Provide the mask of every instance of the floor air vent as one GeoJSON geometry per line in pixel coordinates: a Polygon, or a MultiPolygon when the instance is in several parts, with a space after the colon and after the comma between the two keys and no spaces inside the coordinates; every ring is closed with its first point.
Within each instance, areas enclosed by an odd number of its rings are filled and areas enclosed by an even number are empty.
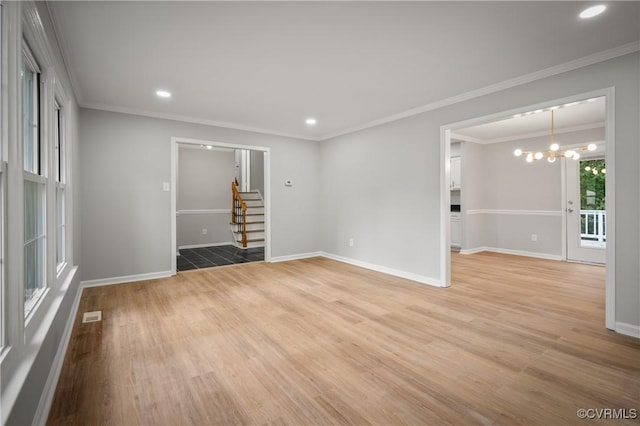
{"type": "Polygon", "coordinates": [[[82,322],[85,323],[97,322],[101,321],[102,317],[102,311],[95,311],[91,312],[87,312],[83,314],[83,318],[82,322]]]}

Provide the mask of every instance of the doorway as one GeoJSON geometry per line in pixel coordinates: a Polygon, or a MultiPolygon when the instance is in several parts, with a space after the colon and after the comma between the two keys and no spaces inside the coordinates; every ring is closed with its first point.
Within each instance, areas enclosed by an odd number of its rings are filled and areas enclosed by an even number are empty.
{"type": "MultiPolygon", "coordinates": [[[[615,331],[615,219],[614,152],[615,145],[614,134],[614,88],[608,88],[518,108],[447,125],[441,126],[441,240],[441,285],[445,287],[451,285],[451,235],[450,212],[451,204],[450,183],[451,175],[450,157],[452,139],[460,140],[458,131],[472,127],[479,126],[527,115],[543,115],[539,112],[575,105],[596,98],[604,98],[605,110],[603,128],[603,155],[606,166],[606,208],[604,213],[609,219],[604,225],[604,239],[606,250],[600,249],[600,255],[604,251],[606,271],[605,294],[605,327],[615,331]]],[[[558,260],[567,260],[567,239],[566,218],[568,201],[566,187],[566,168],[562,167],[562,182],[559,175],[553,186],[561,189],[561,205],[557,205],[556,210],[523,210],[519,212],[499,207],[489,208],[478,208],[468,213],[462,200],[462,220],[471,219],[502,224],[509,222],[508,218],[513,218],[513,223],[522,215],[537,216],[540,221],[557,221],[562,224],[561,232],[555,233],[563,240],[554,244],[562,250],[557,256],[558,260]],[[489,219],[490,215],[494,215],[494,219],[489,219]]],[[[528,235],[531,242],[540,242],[538,235],[532,233],[528,235]]],[[[523,196],[529,196],[525,189],[517,192],[523,196]]],[[[488,249],[494,251],[490,247],[479,247],[479,252],[488,249]]],[[[465,183],[464,168],[462,179],[465,183]]],[[[589,219],[591,224],[595,219],[589,219]]],[[[513,158],[513,151],[509,155],[513,158]]]]}
{"type": "MultiPolygon", "coordinates": [[[[225,223],[229,236],[228,240],[232,241],[232,229],[229,225],[232,211],[232,182],[236,182],[237,176],[234,170],[236,164],[232,163],[228,166],[232,172],[224,186],[224,206],[214,206],[204,209],[196,206],[185,211],[178,210],[178,182],[180,149],[190,148],[194,150],[200,149],[204,152],[212,152],[217,151],[228,154],[233,161],[235,151],[239,151],[255,153],[255,164],[254,175],[261,174],[260,187],[261,209],[260,213],[263,217],[264,245],[261,249],[265,261],[269,262],[271,258],[271,222],[270,175],[270,148],[266,147],[234,144],[177,137],[172,137],[171,142],[171,232],[172,274],[177,274],[177,260],[179,252],[178,235],[178,219],[179,213],[194,216],[202,215],[219,216],[225,223]],[[256,169],[263,173],[255,173],[256,169]],[[263,163],[258,165],[258,159],[263,163]]],[[[229,257],[220,254],[215,247],[206,247],[191,247],[187,248],[194,251],[205,250],[212,251],[212,253],[194,253],[194,260],[200,260],[202,264],[208,263],[212,259],[205,260],[203,254],[210,255],[220,260],[221,264],[230,264],[223,262],[223,257],[229,257]]],[[[245,250],[247,256],[235,256],[238,261],[233,263],[242,263],[246,261],[251,261],[249,254],[254,255],[255,253],[245,250]]],[[[207,228],[201,226],[196,230],[204,235],[209,232],[207,228]]]]}
{"type": "Polygon", "coordinates": [[[595,156],[577,161],[567,161],[566,170],[566,202],[567,260],[579,262],[602,264],[606,263],[607,228],[606,219],[606,159],[601,156],[595,156]]]}

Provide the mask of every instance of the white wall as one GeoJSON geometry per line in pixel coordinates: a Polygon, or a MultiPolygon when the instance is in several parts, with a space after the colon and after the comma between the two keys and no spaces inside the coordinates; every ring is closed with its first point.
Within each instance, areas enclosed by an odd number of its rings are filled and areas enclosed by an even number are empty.
{"type": "Polygon", "coordinates": [[[179,146],[177,186],[177,209],[179,213],[176,219],[176,234],[178,247],[211,244],[231,243],[233,238],[229,225],[230,217],[231,201],[231,184],[236,174],[234,150],[209,150],[179,146]],[[207,234],[203,236],[202,229],[207,229],[207,234]],[[210,210],[206,213],[196,211],[210,210]],[[219,212],[210,212],[214,210],[219,212]]]}
{"type": "Polygon", "coordinates": [[[478,247],[482,247],[485,234],[485,217],[482,215],[468,214],[476,210],[484,208],[485,198],[490,190],[485,184],[485,162],[483,146],[472,142],[463,142],[460,147],[462,156],[461,173],[462,190],[461,191],[462,198],[461,203],[462,220],[463,228],[461,250],[466,250],[478,247]]]}
{"type": "Polygon", "coordinates": [[[259,191],[264,197],[264,153],[260,151],[254,151],[256,150],[250,152],[251,164],[251,178],[250,189],[254,191],[259,191]]]}
{"type": "Polygon", "coordinates": [[[83,142],[81,172],[83,179],[81,198],[82,221],[83,281],[171,271],[170,192],[162,192],[162,183],[170,181],[171,137],[181,137],[229,143],[271,147],[272,257],[319,251],[319,245],[319,151],[318,143],[288,138],[160,119],[87,109],[80,109],[80,136],[83,142]],[[284,187],[284,181],[287,177],[294,181],[294,187],[284,187]]]}
{"type": "Polygon", "coordinates": [[[322,204],[330,207],[323,209],[322,248],[329,253],[429,277],[436,282],[441,276],[439,213],[440,207],[440,126],[512,109],[615,86],[615,129],[616,235],[616,321],[640,326],[639,216],[640,182],[638,167],[640,156],[638,144],[640,130],[638,126],[640,61],[638,52],[526,84],[507,89],[401,120],[325,141],[321,144],[322,204]],[[356,246],[348,247],[347,240],[355,236],[356,246]]]}
{"type": "Polygon", "coordinates": [[[321,147],[322,169],[322,183],[321,198],[323,207],[322,234],[322,247],[324,251],[336,255],[436,279],[439,275],[438,261],[441,249],[437,243],[439,232],[439,178],[440,162],[438,156],[439,130],[437,117],[415,116],[407,119],[322,142],[321,147]],[[430,141],[429,134],[431,129],[436,129],[435,138],[430,141]],[[354,238],[354,246],[349,246],[349,238],[354,238]]]}

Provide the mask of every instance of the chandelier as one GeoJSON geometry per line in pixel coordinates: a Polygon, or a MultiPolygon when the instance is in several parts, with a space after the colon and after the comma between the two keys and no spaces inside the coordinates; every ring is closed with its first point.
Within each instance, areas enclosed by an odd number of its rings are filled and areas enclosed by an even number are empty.
{"type": "Polygon", "coordinates": [[[514,152],[515,157],[525,156],[526,162],[530,163],[546,158],[549,163],[554,163],[557,158],[565,158],[575,160],[580,160],[580,151],[593,151],[597,149],[597,146],[594,142],[584,146],[573,147],[563,150],[555,140],[554,121],[554,109],[551,109],[551,142],[548,151],[524,151],[518,147],[514,152]]]}

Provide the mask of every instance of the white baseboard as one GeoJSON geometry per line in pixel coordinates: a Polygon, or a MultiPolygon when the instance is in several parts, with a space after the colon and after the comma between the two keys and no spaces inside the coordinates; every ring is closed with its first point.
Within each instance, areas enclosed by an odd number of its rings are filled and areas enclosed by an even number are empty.
{"type": "Polygon", "coordinates": [[[344,257],[324,252],[320,252],[322,256],[330,259],[357,266],[409,280],[417,282],[421,284],[425,284],[437,287],[445,287],[440,280],[425,276],[374,264],[354,259],[344,257]]]}
{"type": "MultiPolygon", "coordinates": [[[[81,298],[82,290],[80,284],[76,290],[76,294],[58,348],[46,381],[34,416],[33,425],[45,425],[47,421],[53,399],[61,372],[75,321],[81,298]]],[[[79,271],[77,265],[67,278],[70,282],[75,278],[75,274],[79,271]]],[[[65,283],[63,287],[70,286],[65,283]]]]}
{"type": "Polygon", "coordinates": [[[84,288],[101,286],[127,283],[140,281],[156,279],[169,277],[174,274],[170,271],[163,271],[159,272],[125,276],[101,279],[82,281],[80,284],[81,288],[84,288]]]}
{"type": "Polygon", "coordinates": [[[198,244],[190,245],[186,245],[180,246],[179,245],[178,250],[185,249],[189,249],[206,247],[217,246],[224,246],[228,245],[235,246],[234,242],[228,241],[230,242],[209,243],[198,244]]]}
{"type": "Polygon", "coordinates": [[[522,256],[538,258],[550,260],[563,260],[562,256],[543,253],[524,251],[490,247],[476,247],[478,248],[460,250],[460,253],[465,255],[478,253],[486,251],[491,252],[505,254],[522,256]]]}
{"type": "Polygon", "coordinates": [[[287,261],[303,259],[315,257],[323,256],[323,252],[312,252],[308,253],[305,253],[292,255],[273,257],[270,260],[271,263],[274,263],[287,261]]]}
{"type": "Polygon", "coordinates": [[[616,322],[615,328],[615,332],[636,338],[640,338],[640,326],[621,322],[616,322]]]}
{"type": "Polygon", "coordinates": [[[485,247],[476,247],[478,248],[466,249],[461,249],[460,248],[459,253],[465,255],[469,255],[478,253],[482,252],[487,251],[487,248],[485,247]]]}
{"type": "Polygon", "coordinates": [[[439,287],[444,287],[440,280],[391,268],[340,256],[325,252],[320,251],[286,256],[272,257],[271,262],[273,263],[296,260],[314,257],[323,257],[341,262],[387,274],[417,282],[423,284],[439,287]]]}

